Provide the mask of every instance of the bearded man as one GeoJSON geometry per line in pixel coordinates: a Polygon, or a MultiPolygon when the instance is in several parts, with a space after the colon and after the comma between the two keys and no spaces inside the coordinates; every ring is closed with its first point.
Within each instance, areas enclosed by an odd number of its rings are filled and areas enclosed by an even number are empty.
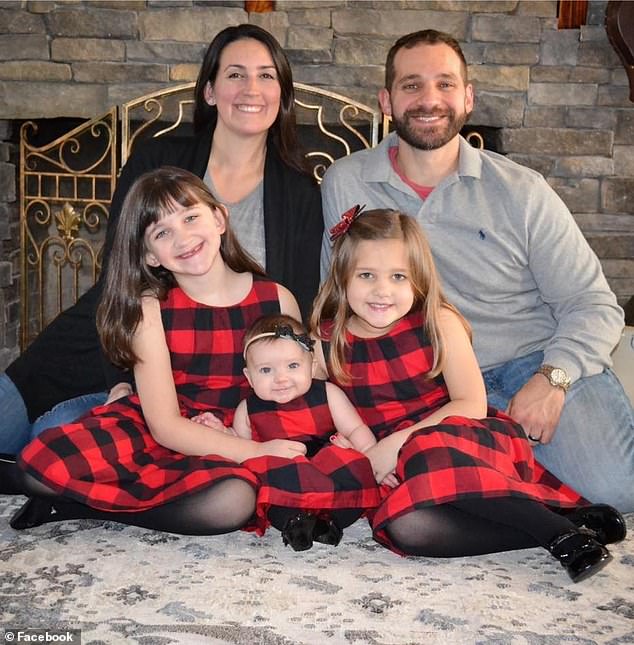
{"type": "Polygon", "coordinates": [[[539,460],[548,470],[595,502],[609,503],[625,512],[634,511],[634,411],[622,387],[611,369],[610,353],[619,340],[625,320],[598,261],[565,205],[540,174],[493,152],[475,149],[459,134],[474,107],[474,89],[468,81],[466,60],[458,42],[450,35],[430,29],[405,35],[392,46],[386,61],[385,86],[378,95],[382,111],[393,119],[394,131],[374,149],[360,151],[337,161],[327,172],[322,183],[325,229],[322,250],[322,278],[327,273],[330,259],[329,229],[338,222],[341,214],[357,203],[372,208],[393,208],[416,218],[429,239],[446,294],[472,325],[474,346],[487,388],[488,402],[522,424],[539,460]]]}

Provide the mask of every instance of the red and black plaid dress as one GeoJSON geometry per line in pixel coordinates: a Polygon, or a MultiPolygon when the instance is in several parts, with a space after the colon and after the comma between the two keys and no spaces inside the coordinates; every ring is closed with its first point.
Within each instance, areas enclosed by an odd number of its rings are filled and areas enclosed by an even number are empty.
{"type": "Polygon", "coordinates": [[[267,513],[271,505],[303,510],[322,511],[327,515],[329,511],[336,509],[370,509],[376,507],[381,499],[369,460],[361,453],[352,449],[345,449],[332,445],[329,439],[336,431],[328,403],[325,381],[313,380],[311,387],[305,395],[285,404],[262,400],[254,394],[247,398],[247,410],[254,440],[289,439],[307,444],[307,455],[290,459],[268,456],[246,460],[243,464],[258,475],[260,485],[256,506],[259,534],[268,526],[267,513]]]}
{"type": "MultiPolygon", "coordinates": [[[[133,511],[151,508],[203,489],[226,478],[241,478],[257,488],[257,478],[248,469],[218,455],[188,456],[173,451],[157,443],[146,426],[138,396],[132,395],[109,405],[93,409],[89,415],[73,423],[47,430],[25,448],[20,457],[20,465],[30,474],[60,494],[104,511],[133,511]]],[[[193,301],[179,288],[172,289],[161,306],[162,320],[171,357],[172,369],[182,416],[189,418],[204,411],[214,412],[230,425],[236,405],[250,391],[243,373],[242,345],[245,331],[259,316],[280,312],[276,283],[254,276],[253,286],[243,301],[231,307],[211,307],[193,301]]]]}
{"type": "MultiPolygon", "coordinates": [[[[503,413],[490,408],[487,418],[477,420],[456,416],[447,417],[439,424],[414,431],[402,447],[398,456],[396,474],[401,484],[390,491],[371,519],[375,539],[398,552],[384,530],[389,522],[418,508],[471,498],[518,497],[534,500],[552,507],[573,507],[585,501],[577,493],[562,483],[534,460],[532,451],[522,427],[503,413]]],[[[409,314],[396,324],[391,332],[382,337],[366,339],[348,335],[349,346],[346,356],[346,364],[352,379],[349,384],[340,384],[356,407],[362,417],[379,439],[391,433],[408,427],[428,416],[449,401],[449,395],[442,374],[431,380],[424,377],[433,363],[432,347],[423,327],[423,317],[419,314],[409,314]]],[[[324,324],[321,337],[327,338],[331,324],[324,324]]],[[[324,352],[328,357],[329,345],[324,342],[324,352]]]]}

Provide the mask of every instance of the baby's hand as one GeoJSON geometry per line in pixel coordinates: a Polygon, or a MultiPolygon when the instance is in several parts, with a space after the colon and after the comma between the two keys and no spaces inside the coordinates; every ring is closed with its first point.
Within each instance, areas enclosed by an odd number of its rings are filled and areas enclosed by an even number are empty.
{"type": "Polygon", "coordinates": [[[190,420],[194,422],[229,435],[236,436],[236,434],[233,428],[225,426],[221,420],[211,412],[205,412],[192,417],[190,420]]]}
{"type": "Polygon", "coordinates": [[[385,476],[385,477],[380,483],[389,487],[390,488],[396,488],[400,483],[396,476],[394,472],[385,476]]]}

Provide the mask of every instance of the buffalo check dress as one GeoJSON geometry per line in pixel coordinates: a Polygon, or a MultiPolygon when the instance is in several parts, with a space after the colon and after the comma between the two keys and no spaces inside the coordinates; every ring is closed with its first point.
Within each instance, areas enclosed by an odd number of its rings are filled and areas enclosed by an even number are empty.
{"type": "MultiPolygon", "coordinates": [[[[537,501],[555,509],[575,507],[586,503],[582,497],[547,471],[535,460],[523,428],[503,413],[489,407],[487,418],[477,420],[458,416],[449,416],[439,424],[414,431],[399,451],[396,469],[399,486],[386,492],[385,498],[370,518],[376,540],[398,552],[385,532],[385,526],[395,519],[419,508],[460,500],[511,496],[537,501]]],[[[377,338],[361,338],[349,334],[345,364],[352,377],[350,383],[340,385],[379,440],[392,432],[406,428],[425,418],[450,400],[442,374],[431,380],[425,377],[433,363],[433,351],[420,314],[409,314],[399,321],[388,334],[377,338]]],[[[328,339],[332,323],[322,325],[322,338],[328,339]]],[[[327,340],[322,344],[327,357],[329,347],[327,340]]]]}
{"type": "Polygon", "coordinates": [[[247,409],[253,440],[266,441],[274,439],[287,439],[302,442],[307,446],[307,455],[291,459],[269,456],[250,459],[243,464],[257,474],[260,484],[256,506],[258,532],[263,532],[267,525],[267,510],[272,505],[314,512],[318,515],[328,516],[330,511],[338,509],[359,509],[359,514],[378,505],[381,499],[370,462],[363,454],[353,449],[340,448],[331,444],[329,440],[336,430],[328,404],[325,381],[313,380],[309,392],[285,404],[262,400],[253,393],[247,399],[247,409]]]}
{"type": "MultiPolygon", "coordinates": [[[[187,456],[164,447],[155,441],[145,423],[138,396],[132,395],[105,406],[95,408],[86,416],[75,422],[47,430],[24,449],[20,457],[20,465],[27,472],[62,495],[103,511],[132,511],[148,509],[196,492],[227,478],[239,478],[257,488],[257,478],[247,468],[217,455],[187,456]]],[[[192,300],[178,287],[172,289],[161,303],[161,312],[181,414],[188,418],[209,410],[221,417],[228,426],[232,421],[235,408],[250,390],[243,372],[242,344],[246,329],[261,316],[280,312],[277,285],[270,280],[254,276],[252,289],[240,303],[227,307],[211,307],[192,300]]]]}

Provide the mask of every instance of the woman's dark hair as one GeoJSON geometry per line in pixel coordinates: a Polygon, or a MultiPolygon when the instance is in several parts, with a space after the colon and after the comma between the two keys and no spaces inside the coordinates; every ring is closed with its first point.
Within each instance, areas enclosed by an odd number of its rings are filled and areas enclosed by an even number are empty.
{"type": "MultiPolygon", "coordinates": [[[[142,318],[142,296],[153,296],[162,300],[176,283],[171,272],[161,267],[152,267],[147,264],[146,255],[145,231],[149,226],[180,207],[189,207],[202,203],[226,217],[226,210],[214,197],[200,178],[185,170],[173,167],[163,167],[143,174],[134,182],[123,203],[106,272],[103,294],[97,310],[97,327],[102,344],[108,357],[114,364],[131,369],[138,360],[132,348],[132,340],[137,327],[142,318]]],[[[250,255],[241,247],[230,226],[229,221],[225,221],[226,230],[221,236],[220,253],[227,266],[237,272],[251,272],[258,275],[264,275],[264,271],[250,255]]]]}
{"type": "Polygon", "coordinates": [[[268,49],[275,67],[281,92],[280,105],[278,115],[269,132],[269,140],[273,142],[283,162],[301,172],[309,173],[308,166],[297,137],[296,120],[294,105],[294,91],[291,67],[281,46],[271,34],[257,25],[249,24],[228,27],[219,32],[212,41],[207,50],[200,69],[194,92],[195,103],[193,121],[195,131],[199,132],[209,126],[215,128],[217,120],[217,109],[215,105],[209,105],[205,98],[205,88],[208,82],[213,86],[218,73],[221,55],[226,46],[236,41],[244,39],[252,39],[261,43],[268,49]]]}

